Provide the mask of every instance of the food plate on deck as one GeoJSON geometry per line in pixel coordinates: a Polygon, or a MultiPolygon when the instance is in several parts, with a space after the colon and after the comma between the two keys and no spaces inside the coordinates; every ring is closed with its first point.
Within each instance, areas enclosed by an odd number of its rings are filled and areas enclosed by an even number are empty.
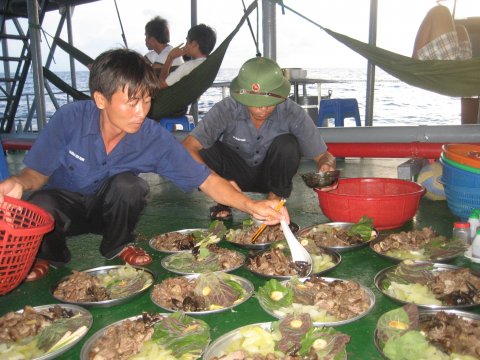
{"type": "Polygon", "coordinates": [[[375,297],[372,291],[355,281],[315,276],[301,279],[295,277],[289,280],[280,282],[276,279],[271,279],[258,289],[256,296],[262,308],[271,315],[280,319],[290,314],[297,313],[307,313],[311,316],[314,326],[338,326],[350,323],[363,317],[371,311],[375,304],[375,297]]]}
{"type": "MultiPolygon", "coordinates": [[[[245,263],[245,267],[253,273],[260,276],[268,278],[274,278],[286,280],[294,276],[304,277],[309,275],[307,266],[299,262],[295,263],[292,261],[289,248],[286,240],[282,240],[273,243],[270,249],[260,251],[249,254],[245,263]]],[[[339,265],[342,259],[341,255],[335,251],[318,247],[313,242],[303,245],[311,256],[314,264],[310,273],[319,275],[327,272],[333,269],[339,265]]]]}
{"type": "MultiPolygon", "coordinates": [[[[226,232],[225,237],[226,241],[240,247],[255,250],[262,250],[268,248],[273,242],[286,239],[281,228],[280,224],[269,226],[268,225],[253,243],[252,243],[251,239],[261,225],[256,223],[251,219],[247,219],[241,224],[233,227],[226,232]]],[[[299,226],[293,222],[288,225],[294,234],[299,230],[299,226]]]]}
{"type": "Polygon", "coordinates": [[[93,318],[89,311],[79,306],[67,304],[55,304],[33,307],[27,306],[22,310],[15,312],[10,312],[0,317],[0,359],[21,359],[44,360],[56,358],[71,348],[81,340],[92,326],[93,318]]]}
{"type": "Polygon", "coordinates": [[[378,231],[372,226],[366,229],[366,233],[364,234],[355,230],[359,228],[355,223],[343,222],[332,222],[328,223],[313,225],[302,229],[298,232],[298,236],[300,243],[304,239],[313,240],[317,246],[318,246],[340,252],[362,248],[366,246],[378,236],[378,231]]]}
{"type": "Polygon", "coordinates": [[[161,265],[167,270],[182,275],[194,274],[207,272],[218,271],[230,272],[239,268],[245,263],[245,255],[237,251],[216,246],[217,245],[209,245],[211,246],[196,248],[189,252],[185,251],[168,255],[161,260],[161,265]]]}
{"type": "Polygon", "coordinates": [[[118,265],[106,266],[80,271],[73,271],[73,274],[64,277],[50,289],[53,297],[62,302],[66,303],[75,304],[86,307],[108,307],[122,304],[143,293],[152,286],[155,280],[155,274],[151,270],[142,267],[127,265],[118,265]]]}
{"type": "Polygon", "coordinates": [[[183,251],[189,251],[196,247],[220,242],[226,231],[225,226],[222,221],[215,220],[211,222],[207,229],[197,228],[179,230],[160,234],[150,239],[149,244],[152,249],[165,253],[175,253],[183,251]]]}
{"type": "Polygon", "coordinates": [[[349,341],[350,337],[330,327],[313,327],[313,323],[308,314],[290,315],[281,320],[273,322],[258,323],[240,327],[221,336],[209,345],[204,354],[203,360],[244,359],[254,359],[258,360],[295,358],[299,360],[308,359],[324,359],[343,360],[347,359],[346,345],[349,341]]]}
{"type": "Polygon", "coordinates": [[[193,318],[180,312],[170,314],[146,313],[118,321],[101,329],[92,335],[83,345],[80,356],[80,360],[100,359],[104,360],[157,359],[190,360],[199,358],[210,341],[210,329],[207,323],[201,320],[193,318]]]}
{"type": "Polygon", "coordinates": [[[164,253],[175,253],[181,251],[187,251],[192,249],[207,233],[207,229],[196,228],[194,229],[184,229],[160,234],[150,239],[149,244],[151,248],[157,251],[164,253]]]}
{"type": "Polygon", "coordinates": [[[386,359],[395,360],[439,359],[464,360],[472,360],[477,359],[480,352],[480,343],[478,339],[480,335],[480,315],[456,310],[422,309],[413,304],[408,304],[400,308],[392,310],[382,315],[378,320],[374,335],[374,342],[377,349],[386,359]]]}
{"type": "Polygon", "coordinates": [[[151,293],[151,300],[158,306],[168,311],[184,311],[186,314],[199,315],[221,312],[235,307],[241,304],[247,300],[252,296],[254,289],[253,283],[239,276],[229,274],[222,272],[215,272],[213,273],[197,274],[165,279],[159,284],[155,285],[151,293]]]}
{"type": "Polygon", "coordinates": [[[461,240],[457,239],[449,239],[444,236],[438,234],[428,226],[420,230],[404,231],[384,236],[380,236],[376,239],[370,242],[371,249],[379,255],[393,262],[399,262],[406,259],[437,262],[448,262],[459,256],[464,254],[466,247],[465,243],[461,240]]]}
{"type": "Polygon", "coordinates": [[[405,260],[397,265],[382,270],[374,277],[374,283],[378,290],[388,297],[400,303],[414,303],[420,307],[436,309],[462,309],[475,307],[480,305],[480,275],[467,268],[462,268],[451,265],[418,261],[405,260]]]}

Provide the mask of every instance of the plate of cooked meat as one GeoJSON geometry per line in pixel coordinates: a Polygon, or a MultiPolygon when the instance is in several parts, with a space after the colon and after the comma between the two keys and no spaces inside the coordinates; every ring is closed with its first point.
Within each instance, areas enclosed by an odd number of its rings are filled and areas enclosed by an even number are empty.
{"type": "Polygon", "coordinates": [[[204,247],[197,247],[187,253],[187,251],[171,254],[161,259],[161,265],[167,270],[182,275],[219,271],[229,272],[240,268],[245,262],[245,255],[237,251],[213,245],[211,245],[204,247]]]}
{"type": "Polygon", "coordinates": [[[318,246],[340,252],[362,248],[366,246],[378,236],[378,231],[371,226],[364,226],[360,227],[358,224],[346,222],[332,222],[328,223],[313,225],[303,228],[297,233],[300,243],[304,239],[312,240],[318,246]]]}
{"type": "Polygon", "coordinates": [[[221,336],[210,344],[205,351],[203,358],[205,360],[250,359],[262,360],[275,359],[320,359],[347,360],[347,351],[346,346],[350,340],[349,336],[330,327],[314,327],[311,319],[308,314],[287,315],[284,319],[272,322],[257,323],[240,327],[221,336]]]}
{"type": "Polygon", "coordinates": [[[388,297],[401,303],[414,303],[420,307],[439,309],[448,309],[453,308],[458,309],[475,307],[480,305],[480,275],[468,268],[463,268],[447,264],[418,261],[406,260],[396,265],[382,270],[374,277],[374,283],[378,290],[388,297]]]}
{"type": "Polygon", "coordinates": [[[302,244],[312,257],[313,263],[311,269],[306,263],[298,262],[293,262],[291,256],[289,248],[286,239],[273,243],[269,249],[258,251],[248,255],[244,266],[253,273],[260,276],[268,278],[274,278],[286,280],[293,276],[304,277],[309,275],[310,273],[319,275],[327,272],[339,265],[342,259],[341,255],[335,251],[318,247],[312,242],[302,244]]]}
{"type": "Polygon", "coordinates": [[[271,315],[280,319],[290,314],[299,313],[309,313],[315,326],[337,326],[347,324],[362,318],[372,310],[375,304],[375,296],[371,290],[355,281],[316,276],[309,277],[300,279],[296,277],[281,282],[276,279],[270,279],[257,290],[256,297],[264,310],[271,315]]]}
{"type": "Polygon", "coordinates": [[[88,339],[83,346],[80,355],[80,360],[89,360],[94,359],[111,360],[136,358],[141,359],[153,359],[164,358],[181,360],[186,359],[199,359],[210,341],[210,329],[207,323],[201,320],[193,318],[183,313],[176,312],[171,314],[153,313],[145,313],[118,321],[99,330],[88,339]]]}
{"type": "Polygon", "coordinates": [[[0,317],[0,359],[20,359],[43,360],[56,358],[71,348],[81,340],[89,330],[93,322],[93,318],[90,312],[79,306],[68,304],[53,304],[34,307],[26,306],[21,310],[7,313],[0,317]]]}
{"type": "MultiPolygon", "coordinates": [[[[252,219],[248,219],[241,224],[228,229],[225,235],[225,239],[232,244],[244,248],[255,250],[262,250],[268,248],[273,242],[286,239],[281,228],[280,224],[269,226],[267,226],[259,236],[252,242],[252,238],[255,234],[261,225],[262,224],[255,223],[252,219]]],[[[299,230],[299,226],[293,222],[288,225],[294,234],[299,230]]]]}
{"type": "Polygon", "coordinates": [[[188,314],[200,315],[221,312],[235,307],[241,304],[247,300],[252,296],[254,289],[253,284],[246,279],[238,276],[222,272],[211,272],[213,273],[196,274],[164,279],[161,283],[154,286],[151,295],[151,299],[155,304],[163,309],[170,311],[182,311],[188,314]]]}
{"type": "Polygon", "coordinates": [[[51,288],[52,295],[58,300],[65,303],[75,304],[87,307],[108,307],[121,304],[128,301],[144,292],[153,285],[156,276],[154,272],[146,268],[125,264],[127,265],[118,265],[106,266],[80,271],[73,271],[73,273],[63,278],[51,288]]]}
{"type": "Polygon", "coordinates": [[[209,245],[217,243],[221,241],[226,231],[225,226],[222,221],[215,220],[211,222],[208,228],[195,228],[178,230],[157,235],[150,239],[149,242],[150,247],[155,250],[164,253],[174,253],[182,251],[189,251],[196,247],[209,245]]]}
{"type": "Polygon", "coordinates": [[[380,316],[374,334],[374,343],[379,352],[387,359],[393,360],[398,359],[410,360],[425,359],[477,359],[480,352],[480,343],[477,339],[480,335],[480,315],[453,309],[429,309],[419,308],[414,304],[408,304],[400,308],[392,310],[380,316]]]}
{"type": "Polygon", "coordinates": [[[397,263],[405,259],[439,262],[448,262],[459,256],[464,254],[466,247],[465,242],[459,239],[451,239],[439,234],[430,227],[426,227],[420,230],[406,231],[400,232],[378,237],[378,238],[370,242],[371,249],[379,255],[389,260],[397,263]]]}

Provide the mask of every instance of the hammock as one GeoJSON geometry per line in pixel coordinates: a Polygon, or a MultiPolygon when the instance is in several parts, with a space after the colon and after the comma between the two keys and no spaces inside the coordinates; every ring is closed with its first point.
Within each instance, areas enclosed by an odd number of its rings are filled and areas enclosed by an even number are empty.
{"type": "Polygon", "coordinates": [[[459,97],[471,97],[480,95],[480,58],[476,58],[467,60],[418,60],[388,51],[379,47],[365,43],[325,28],[287,6],[280,0],[271,0],[283,8],[286,8],[296,14],[323,30],[328,34],[365,58],[391,75],[410,85],[448,96],[459,97]]]}
{"type": "MultiPolygon", "coordinates": [[[[152,106],[148,116],[153,119],[158,120],[171,114],[177,113],[199,98],[213,83],[217,75],[227,49],[231,41],[243,24],[249,15],[257,6],[257,0],[255,0],[245,11],[238,24],[229,36],[221,43],[217,49],[208,56],[206,60],[191,72],[176,83],[169,87],[160,90],[156,97],[152,99],[152,106]]],[[[86,66],[92,63],[93,59],[68,43],[57,37],[55,39],[58,46],[86,66]]],[[[72,96],[81,96],[78,91],[57,77],[54,83],[58,88],[65,89],[72,96]]],[[[49,80],[52,81],[53,77],[49,76],[49,80]]]]}

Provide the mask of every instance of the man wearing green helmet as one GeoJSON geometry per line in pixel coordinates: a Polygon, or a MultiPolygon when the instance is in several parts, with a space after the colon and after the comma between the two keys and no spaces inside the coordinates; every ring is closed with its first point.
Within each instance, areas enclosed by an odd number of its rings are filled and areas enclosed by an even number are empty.
{"type": "MultiPolygon", "coordinates": [[[[234,184],[239,190],[263,193],[267,193],[269,199],[287,198],[292,190],[292,178],[296,174],[302,156],[312,158],[316,163],[317,168],[322,171],[335,170],[335,158],[327,151],[327,147],[314,123],[304,109],[288,97],[291,87],[290,82],[286,79],[277,63],[269,58],[257,57],[245,62],[230,86],[230,96],[215,104],[198,125],[184,140],[183,144],[194,158],[234,184]]],[[[231,210],[221,204],[211,208],[211,218],[231,219],[231,210]]],[[[326,192],[332,188],[323,188],[326,192]]]]}

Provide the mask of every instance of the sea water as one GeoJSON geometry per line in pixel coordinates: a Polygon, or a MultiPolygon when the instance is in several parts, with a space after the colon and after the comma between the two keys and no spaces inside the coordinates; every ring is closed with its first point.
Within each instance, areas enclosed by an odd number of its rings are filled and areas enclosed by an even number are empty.
{"type": "MultiPolygon", "coordinates": [[[[373,117],[373,126],[404,126],[427,125],[459,125],[461,121],[461,107],[460,98],[446,96],[411,86],[402,82],[377,68],[374,92],[373,117]]],[[[359,104],[360,115],[363,123],[365,115],[366,93],[366,86],[367,78],[365,69],[327,68],[329,69],[307,69],[307,78],[332,80],[336,82],[320,84],[320,96],[327,96],[330,91],[333,98],[356,98],[359,104]]],[[[16,118],[18,128],[27,119],[28,111],[34,97],[33,83],[30,76],[25,85],[23,95],[16,118]]],[[[200,117],[205,113],[216,103],[221,100],[223,96],[221,87],[210,87],[200,98],[198,104],[200,117]]],[[[46,102],[47,120],[55,111],[57,107],[73,100],[66,95],[61,93],[52,84],[52,90],[56,93],[57,105],[53,103],[47,94],[46,102]]],[[[236,75],[239,69],[220,69],[215,82],[230,82],[236,75]]],[[[76,73],[77,88],[88,94],[88,71],[81,71],[76,73]]],[[[307,96],[318,96],[319,92],[316,84],[307,84],[307,96]]],[[[57,72],[56,74],[70,84],[70,72],[57,72]]],[[[347,119],[345,125],[350,126],[354,124],[353,119],[347,119]]],[[[35,122],[32,128],[36,128],[35,122]]]]}

